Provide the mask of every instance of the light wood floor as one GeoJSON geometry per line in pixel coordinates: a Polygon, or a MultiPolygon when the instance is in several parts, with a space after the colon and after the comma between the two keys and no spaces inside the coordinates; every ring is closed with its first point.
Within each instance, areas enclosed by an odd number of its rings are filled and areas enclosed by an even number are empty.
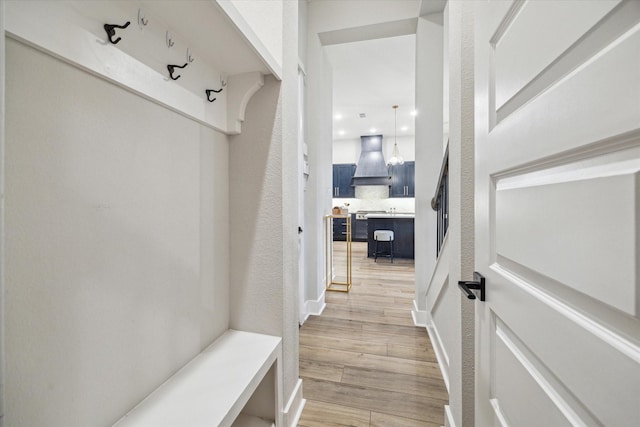
{"type": "MultiPolygon", "coordinates": [[[[353,242],[353,285],[349,293],[326,292],[327,306],[321,316],[311,316],[300,329],[300,374],[303,379],[303,393],[307,401],[299,425],[307,427],[354,426],[402,427],[407,426],[439,427],[444,424],[444,406],[449,399],[426,329],[413,326],[411,315],[415,277],[413,260],[395,259],[392,265],[387,257],[376,262],[366,257],[366,243],[353,242]]],[[[346,244],[335,242],[335,260],[343,255],[346,244]]],[[[336,273],[340,267],[336,262],[336,273]]]]}

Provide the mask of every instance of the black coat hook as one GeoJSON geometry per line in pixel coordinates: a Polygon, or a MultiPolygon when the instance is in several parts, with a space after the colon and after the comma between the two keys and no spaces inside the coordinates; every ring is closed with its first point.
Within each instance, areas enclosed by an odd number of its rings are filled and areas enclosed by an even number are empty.
{"type": "Polygon", "coordinates": [[[179,75],[174,77],[173,72],[174,74],[175,68],[179,68],[182,69],[184,68],[189,64],[185,63],[185,64],[181,66],[177,65],[167,65],[167,68],[169,72],[170,76],[170,77],[172,80],[176,80],[180,78],[181,76],[179,75]]]}
{"type": "Polygon", "coordinates": [[[214,93],[219,93],[223,90],[222,89],[218,90],[208,89],[205,90],[207,96],[207,100],[210,102],[213,102],[217,99],[215,98],[211,99],[211,94],[214,93]]]}
{"type": "Polygon", "coordinates": [[[130,21],[128,21],[123,25],[104,24],[104,28],[108,36],[109,40],[112,44],[116,44],[122,39],[119,37],[114,40],[113,38],[115,35],[115,28],[123,29],[127,28],[130,24],[130,21]]]}

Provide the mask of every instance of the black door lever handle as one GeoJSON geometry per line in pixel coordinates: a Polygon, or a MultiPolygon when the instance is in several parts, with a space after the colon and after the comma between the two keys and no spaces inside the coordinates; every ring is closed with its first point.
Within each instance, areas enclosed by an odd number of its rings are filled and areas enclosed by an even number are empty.
{"type": "Polygon", "coordinates": [[[462,292],[466,294],[467,298],[473,300],[477,298],[473,290],[480,290],[480,301],[485,301],[485,291],[486,293],[485,284],[485,277],[481,274],[477,272],[474,272],[474,281],[459,281],[458,285],[462,292]]]}

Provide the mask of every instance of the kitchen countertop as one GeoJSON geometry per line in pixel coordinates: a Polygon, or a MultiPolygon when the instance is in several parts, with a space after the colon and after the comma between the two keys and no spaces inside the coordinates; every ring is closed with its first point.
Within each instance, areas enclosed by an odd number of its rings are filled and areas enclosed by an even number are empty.
{"type": "Polygon", "coordinates": [[[374,213],[366,215],[366,219],[373,218],[397,218],[401,219],[403,218],[414,219],[415,217],[415,213],[377,213],[373,214],[374,213]]]}

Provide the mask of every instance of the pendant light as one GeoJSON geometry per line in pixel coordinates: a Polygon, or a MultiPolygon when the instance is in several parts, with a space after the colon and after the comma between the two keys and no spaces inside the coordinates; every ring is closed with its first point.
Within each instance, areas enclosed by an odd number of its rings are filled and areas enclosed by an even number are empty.
{"type": "Polygon", "coordinates": [[[394,146],[391,157],[389,163],[394,166],[396,165],[400,165],[404,164],[404,158],[400,155],[397,144],[397,113],[398,105],[393,105],[395,122],[394,125],[394,146]]]}

